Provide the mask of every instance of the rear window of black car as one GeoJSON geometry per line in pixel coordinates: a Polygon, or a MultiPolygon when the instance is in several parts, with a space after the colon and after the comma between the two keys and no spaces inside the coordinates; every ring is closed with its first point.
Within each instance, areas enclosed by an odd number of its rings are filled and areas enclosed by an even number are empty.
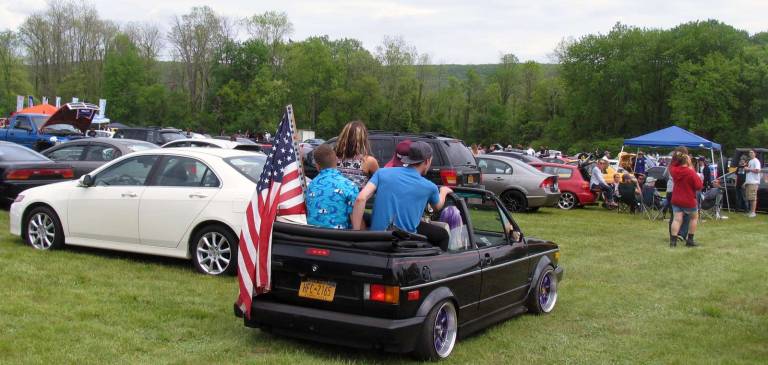
{"type": "Polygon", "coordinates": [[[20,146],[6,145],[2,145],[0,148],[0,161],[49,161],[49,159],[42,155],[25,147],[20,146]]]}
{"type": "Polygon", "coordinates": [[[476,165],[475,159],[470,150],[460,141],[454,140],[450,141],[444,141],[445,151],[450,164],[454,166],[472,166],[476,165]]]}

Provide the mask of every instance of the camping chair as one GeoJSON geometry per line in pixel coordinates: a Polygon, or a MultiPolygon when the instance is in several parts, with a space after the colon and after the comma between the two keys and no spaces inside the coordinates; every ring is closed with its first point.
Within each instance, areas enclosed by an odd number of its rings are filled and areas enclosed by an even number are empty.
{"type": "Polygon", "coordinates": [[[620,183],[618,189],[620,195],[617,200],[618,204],[617,212],[620,213],[623,211],[627,211],[634,212],[641,209],[640,203],[635,193],[635,183],[620,183]]]}
{"type": "Polygon", "coordinates": [[[655,220],[661,217],[662,213],[662,199],[660,195],[654,185],[650,184],[645,184],[642,188],[642,193],[641,206],[643,213],[647,216],[649,220],[655,220]]]}
{"type": "Polygon", "coordinates": [[[706,191],[702,196],[700,208],[700,220],[706,217],[714,220],[718,219],[722,219],[720,213],[722,206],[722,200],[723,192],[721,188],[713,187],[706,191]]]}

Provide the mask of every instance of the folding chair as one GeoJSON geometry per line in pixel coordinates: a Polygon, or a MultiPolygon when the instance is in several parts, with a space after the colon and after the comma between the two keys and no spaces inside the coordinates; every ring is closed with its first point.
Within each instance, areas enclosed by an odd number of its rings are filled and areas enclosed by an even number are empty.
{"type": "Polygon", "coordinates": [[[641,208],[644,214],[648,219],[652,221],[660,218],[662,214],[662,200],[655,187],[654,186],[644,185],[642,188],[641,208]]]}
{"type": "Polygon", "coordinates": [[[633,206],[635,211],[641,210],[641,206],[638,198],[635,193],[635,184],[623,184],[619,184],[619,193],[620,195],[617,200],[618,204],[617,211],[619,213],[632,210],[633,206]]]}
{"type": "Polygon", "coordinates": [[[700,220],[706,217],[715,220],[722,219],[721,213],[722,204],[722,200],[723,192],[721,188],[715,187],[711,188],[703,194],[700,207],[700,220]]]}

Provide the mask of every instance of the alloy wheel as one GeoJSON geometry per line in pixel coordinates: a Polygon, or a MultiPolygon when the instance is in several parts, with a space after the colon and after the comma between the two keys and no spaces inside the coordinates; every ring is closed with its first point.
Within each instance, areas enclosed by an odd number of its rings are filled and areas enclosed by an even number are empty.
{"type": "Polygon", "coordinates": [[[206,233],[200,237],[197,244],[196,253],[197,261],[204,272],[213,275],[217,275],[222,273],[227,270],[232,259],[232,248],[229,242],[225,236],[217,232],[212,232],[206,233]]]}
{"type": "Polygon", "coordinates": [[[508,211],[513,212],[521,212],[524,208],[523,201],[513,194],[509,193],[504,195],[503,202],[508,211]]]}
{"type": "Polygon", "coordinates": [[[27,234],[29,242],[34,248],[42,250],[47,250],[53,245],[56,233],[56,228],[53,219],[47,214],[42,212],[38,212],[31,217],[27,226],[27,234]]]}
{"type": "Polygon", "coordinates": [[[455,343],[457,335],[457,321],[455,308],[447,302],[442,304],[437,313],[433,328],[433,342],[435,351],[439,357],[444,358],[450,354],[455,343]]]}
{"type": "Polygon", "coordinates": [[[542,312],[547,313],[551,311],[554,307],[556,303],[557,299],[557,282],[553,275],[553,271],[547,271],[542,279],[541,284],[539,289],[538,298],[539,302],[542,312]]]}
{"type": "Polygon", "coordinates": [[[568,192],[563,192],[560,196],[559,200],[558,201],[558,207],[564,210],[568,210],[573,208],[576,204],[576,199],[574,195],[572,193],[568,192]]]}

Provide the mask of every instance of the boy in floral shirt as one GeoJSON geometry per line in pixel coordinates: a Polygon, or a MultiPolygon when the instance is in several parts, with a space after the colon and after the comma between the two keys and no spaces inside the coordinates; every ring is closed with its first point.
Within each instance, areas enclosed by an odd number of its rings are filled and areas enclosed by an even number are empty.
{"type": "Polygon", "coordinates": [[[313,155],[319,173],[308,186],[306,194],[307,212],[307,218],[308,224],[326,228],[341,229],[351,229],[351,224],[350,218],[354,202],[359,192],[359,188],[351,181],[345,177],[336,169],[337,159],[335,152],[329,145],[323,144],[315,149],[313,155]]]}

